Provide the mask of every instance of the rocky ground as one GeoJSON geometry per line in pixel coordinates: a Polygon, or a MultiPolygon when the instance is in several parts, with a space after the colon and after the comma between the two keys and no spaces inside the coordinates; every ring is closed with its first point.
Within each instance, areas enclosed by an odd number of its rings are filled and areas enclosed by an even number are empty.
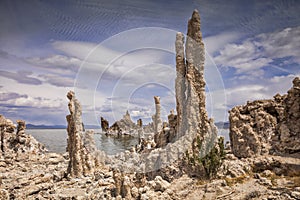
{"type": "MultiPolygon", "coordinates": [[[[228,153],[218,173],[216,178],[209,180],[203,180],[191,177],[185,174],[177,178],[170,182],[163,180],[159,175],[150,181],[145,180],[143,184],[138,186],[139,181],[134,178],[135,174],[127,174],[129,180],[134,179],[133,183],[128,183],[130,189],[126,188],[125,182],[121,189],[131,193],[125,195],[123,199],[285,199],[300,199],[300,154],[295,154],[289,157],[279,156],[275,156],[259,157],[255,159],[238,159],[232,154],[228,153]]],[[[96,169],[93,175],[81,178],[70,178],[66,176],[66,171],[68,164],[68,154],[44,153],[46,154],[29,155],[23,154],[13,159],[8,157],[0,159],[0,199],[122,199],[122,194],[115,196],[116,185],[117,180],[112,169],[107,166],[96,169]]]]}

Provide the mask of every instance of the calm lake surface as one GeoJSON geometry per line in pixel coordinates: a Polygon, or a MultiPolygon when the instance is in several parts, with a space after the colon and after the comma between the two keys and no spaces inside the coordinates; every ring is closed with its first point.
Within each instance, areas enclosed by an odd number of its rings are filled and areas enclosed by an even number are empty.
{"type": "MultiPolygon", "coordinates": [[[[67,140],[67,133],[66,129],[27,129],[25,133],[30,134],[34,137],[40,142],[44,144],[49,151],[50,152],[62,153],[66,152],[67,140]]],[[[101,130],[95,130],[95,133],[100,133],[94,135],[96,144],[98,149],[105,151],[107,154],[112,155],[130,149],[138,143],[138,138],[130,137],[124,137],[116,138],[108,137],[103,134],[101,134],[101,130]]],[[[225,141],[229,141],[228,129],[219,129],[219,135],[225,136],[225,141]]]]}
{"type": "MultiPolygon", "coordinates": [[[[66,152],[67,140],[67,133],[66,129],[27,129],[25,133],[30,134],[34,137],[40,142],[44,144],[49,151],[50,152],[62,153],[66,152]]],[[[96,144],[97,148],[104,151],[108,154],[111,155],[131,149],[134,146],[138,143],[138,138],[128,137],[124,137],[116,138],[108,137],[103,134],[102,133],[101,135],[100,130],[95,130],[95,133],[99,133],[100,134],[94,134],[96,144]]]]}

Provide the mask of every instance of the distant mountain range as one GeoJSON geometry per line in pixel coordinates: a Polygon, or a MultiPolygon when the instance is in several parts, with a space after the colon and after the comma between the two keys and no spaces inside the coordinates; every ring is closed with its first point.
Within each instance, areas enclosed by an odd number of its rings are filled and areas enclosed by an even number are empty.
{"type": "Polygon", "coordinates": [[[64,129],[67,127],[64,125],[38,125],[30,124],[26,124],[26,128],[29,129],[64,129]]]}
{"type": "MultiPolygon", "coordinates": [[[[26,124],[26,128],[29,129],[65,129],[68,127],[65,125],[38,125],[30,124],[26,124]]],[[[99,129],[102,128],[98,125],[85,125],[85,129],[99,129]]]]}

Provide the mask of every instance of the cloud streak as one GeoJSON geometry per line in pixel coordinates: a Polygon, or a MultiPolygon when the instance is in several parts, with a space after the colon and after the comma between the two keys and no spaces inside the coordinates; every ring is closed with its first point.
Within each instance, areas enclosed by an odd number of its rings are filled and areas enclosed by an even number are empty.
{"type": "Polygon", "coordinates": [[[28,96],[23,94],[24,95],[21,95],[17,93],[11,92],[7,92],[9,93],[1,93],[0,100],[1,101],[5,102],[6,101],[12,100],[13,99],[24,98],[28,98],[28,96]]]}
{"type": "Polygon", "coordinates": [[[258,36],[244,40],[242,43],[238,44],[234,43],[228,44],[224,47],[214,59],[217,64],[223,67],[231,67],[236,69],[236,74],[246,74],[255,76],[259,76],[263,75],[266,70],[261,68],[268,67],[272,67],[273,63],[275,59],[286,58],[299,65],[300,65],[300,60],[298,52],[300,47],[300,27],[295,27],[293,28],[287,28],[283,30],[272,33],[268,33],[260,34],[258,36]]]}
{"type": "Polygon", "coordinates": [[[74,79],[72,78],[65,77],[56,75],[48,74],[43,74],[39,76],[44,79],[45,79],[45,83],[48,83],[55,86],[60,87],[73,87],[74,85],[74,79]]]}
{"type": "Polygon", "coordinates": [[[33,74],[32,72],[24,71],[12,72],[0,70],[0,76],[14,80],[19,83],[23,84],[36,85],[41,85],[42,83],[42,81],[40,79],[32,77],[29,76],[33,74]]]}

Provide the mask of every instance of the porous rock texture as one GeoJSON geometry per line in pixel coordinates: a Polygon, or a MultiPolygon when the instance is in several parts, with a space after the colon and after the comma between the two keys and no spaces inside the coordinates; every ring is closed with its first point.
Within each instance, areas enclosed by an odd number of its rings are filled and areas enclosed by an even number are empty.
{"type": "Polygon", "coordinates": [[[162,125],[162,130],[161,130],[154,135],[154,140],[156,144],[155,148],[161,148],[165,147],[168,143],[174,142],[176,139],[177,121],[177,115],[175,115],[173,109],[168,116],[168,124],[167,122],[163,122],[162,125]]]}
{"type": "Polygon", "coordinates": [[[238,157],[250,157],[256,155],[268,154],[271,147],[269,141],[276,130],[277,122],[278,118],[275,116],[279,116],[283,111],[283,107],[281,103],[282,99],[281,97],[277,96],[278,101],[272,100],[260,100],[249,102],[244,106],[237,106],[232,109],[229,113],[230,127],[230,135],[231,147],[234,154],[238,157]]]}
{"type": "Polygon", "coordinates": [[[101,124],[102,132],[106,133],[107,132],[109,131],[109,124],[108,120],[104,119],[106,118],[101,117],[100,120],[101,120],[101,124]]]}
{"type": "Polygon", "coordinates": [[[168,143],[167,139],[168,137],[168,133],[169,132],[165,131],[166,123],[163,127],[163,124],[161,118],[161,112],[160,97],[158,96],[154,96],[155,108],[155,113],[152,117],[154,132],[154,140],[156,144],[156,147],[159,148],[163,147],[168,143]]]}
{"type": "Polygon", "coordinates": [[[280,122],[278,126],[278,133],[274,133],[277,137],[277,141],[276,148],[280,151],[289,152],[291,153],[296,152],[300,152],[300,78],[296,77],[293,81],[293,85],[292,87],[287,93],[286,97],[282,103],[283,103],[284,110],[282,119],[280,119],[280,122]]]}
{"type": "Polygon", "coordinates": [[[291,153],[300,151],[300,82],[298,76],[293,82],[293,87],[289,90],[287,95],[282,95],[276,94],[272,100],[258,100],[251,102],[247,102],[247,104],[243,106],[237,106],[229,111],[230,131],[231,148],[235,156],[240,157],[251,157],[257,155],[262,155],[272,153],[291,153]]]}
{"type": "Polygon", "coordinates": [[[202,38],[202,34],[200,30],[200,17],[198,11],[196,10],[192,13],[192,17],[189,21],[186,41],[184,49],[184,35],[181,33],[177,33],[175,45],[176,47],[176,67],[177,75],[175,83],[177,118],[177,139],[188,134],[193,136],[192,148],[187,150],[188,157],[198,160],[199,156],[203,157],[209,153],[216,143],[217,135],[217,129],[214,124],[212,119],[209,119],[207,114],[205,102],[205,86],[204,73],[205,51],[204,44],[202,38]]]}
{"type": "Polygon", "coordinates": [[[142,119],[138,119],[137,122],[137,124],[138,128],[142,128],[143,126],[143,124],[142,119]]]}
{"type": "Polygon", "coordinates": [[[36,154],[41,153],[47,151],[44,145],[40,143],[36,140],[32,136],[25,133],[26,128],[26,124],[25,121],[21,120],[17,120],[17,129],[15,134],[15,131],[16,127],[10,119],[6,119],[3,115],[0,115],[0,148],[1,156],[10,157],[18,157],[25,153],[31,154],[32,153],[36,154]]]}
{"type": "Polygon", "coordinates": [[[134,132],[138,129],[138,127],[132,120],[128,110],[127,110],[125,115],[123,115],[123,118],[118,121],[114,122],[114,123],[109,129],[108,133],[111,134],[123,134],[127,135],[134,132]]]}
{"type": "Polygon", "coordinates": [[[156,111],[155,113],[152,117],[154,130],[154,134],[160,133],[162,131],[162,127],[161,112],[160,97],[158,96],[154,96],[155,106],[155,111],[156,111]]]}
{"type": "Polygon", "coordinates": [[[0,137],[0,143],[1,153],[3,154],[8,153],[13,149],[10,149],[10,139],[15,130],[16,127],[11,120],[5,118],[4,116],[0,115],[0,132],[1,130],[0,137]]]}
{"type": "Polygon", "coordinates": [[[168,141],[170,142],[174,142],[176,138],[177,124],[177,116],[178,115],[174,114],[174,110],[171,110],[169,115],[168,116],[168,124],[169,128],[168,141]]]}
{"type": "Polygon", "coordinates": [[[145,163],[145,169],[142,169],[143,165],[139,165],[140,169],[136,171],[144,171],[155,170],[159,168],[167,167],[169,163],[175,162],[179,165],[178,161],[185,157],[184,167],[187,173],[197,176],[203,176],[207,172],[208,177],[212,174],[211,171],[216,172],[217,167],[221,164],[222,150],[220,143],[217,139],[217,129],[214,124],[212,119],[208,119],[205,103],[205,90],[204,71],[205,51],[200,28],[200,15],[196,9],[188,23],[188,30],[185,48],[184,47],[184,37],[182,33],[177,33],[175,42],[176,50],[176,66],[177,76],[175,82],[177,116],[172,112],[168,117],[169,123],[161,125],[160,119],[160,101],[159,97],[154,97],[156,109],[156,113],[153,117],[153,124],[155,135],[156,150],[155,148],[148,154],[139,159],[132,159],[137,160],[143,159],[141,163],[145,163]],[[162,125],[163,129],[157,129],[162,125]],[[215,161],[209,162],[210,158],[215,161]]]}
{"type": "Polygon", "coordinates": [[[69,153],[69,162],[68,166],[67,173],[71,177],[80,177],[89,175],[94,173],[93,172],[96,164],[96,160],[99,160],[100,158],[96,159],[95,152],[96,149],[92,131],[88,131],[84,134],[83,130],[82,121],[81,114],[82,116],[82,111],[80,102],[76,99],[74,91],[69,91],[67,95],[69,102],[68,106],[69,108],[70,114],[66,116],[68,124],[67,130],[68,134],[67,146],[67,150],[69,153]]]}
{"type": "Polygon", "coordinates": [[[175,42],[176,50],[176,65],[177,75],[175,83],[177,114],[171,113],[168,117],[169,123],[164,123],[162,126],[163,129],[158,130],[160,122],[160,102],[158,97],[154,97],[156,108],[156,112],[153,118],[153,128],[154,126],[156,148],[147,154],[142,156],[137,155],[129,156],[124,156],[126,161],[132,160],[133,163],[142,163],[137,166],[133,165],[136,171],[148,172],[157,170],[164,171],[172,164],[180,166],[189,174],[195,176],[209,176],[214,173],[221,163],[223,147],[222,140],[217,141],[217,129],[214,124],[212,119],[209,119],[207,113],[205,105],[205,93],[204,68],[205,52],[200,29],[200,16],[196,9],[188,23],[188,32],[186,42],[186,46],[184,49],[184,37],[182,33],[177,33],[175,42]],[[213,162],[209,162],[212,158],[213,162]],[[184,159],[184,163],[180,162],[184,159]]]}

